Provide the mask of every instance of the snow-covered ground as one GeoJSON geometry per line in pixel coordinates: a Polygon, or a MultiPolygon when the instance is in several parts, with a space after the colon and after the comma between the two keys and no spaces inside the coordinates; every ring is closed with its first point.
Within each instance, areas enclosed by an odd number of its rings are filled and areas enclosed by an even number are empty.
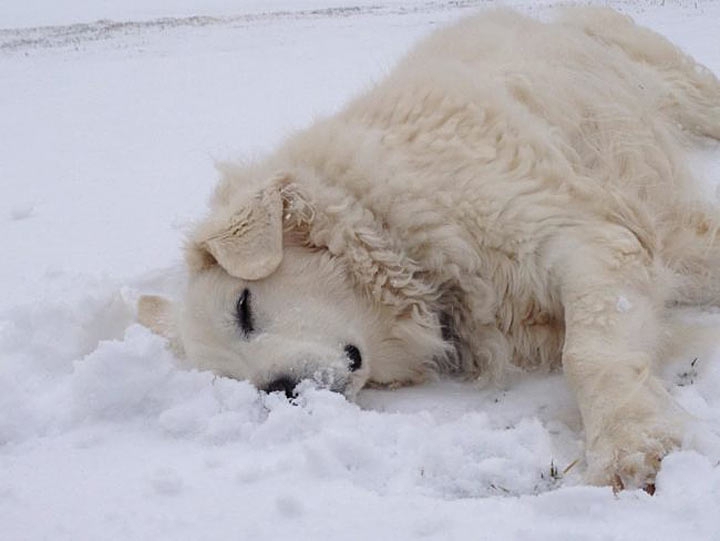
{"type": "MultiPolygon", "coordinates": [[[[4,0],[0,9],[0,485],[0,540],[192,539],[545,539],[720,540],[720,348],[704,350],[691,340],[675,364],[665,369],[667,385],[693,419],[684,448],[665,459],[654,498],[639,490],[620,493],[582,485],[582,440],[577,409],[560,375],[519,377],[506,388],[478,390],[467,384],[441,381],[421,388],[362,392],[357,406],[327,392],[307,390],[298,407],[239,382],[177,369],[162,341],[134,323],[134,301],[140,292],[177,293],[182,283],[180,248],[184,230],[201,215],[215,179],[213,161],[264,153],[289,132],[339,108],[346,99],[383,75],[418,36],[490,2],[359,0],[176,1],[4,0]]],[[[720,2],[669,1],[615,2],[618,7],[672,39],[720,74],[720,2]]],[[[720,148],[710,144],[694,161],[708,187],[720,176],[720,148]]],[[[720,313],[689,314],[700,325],[720,330],[720,313]]],[[[527,0],[504,3],[545,17],[545,6],[527,0]]]]}

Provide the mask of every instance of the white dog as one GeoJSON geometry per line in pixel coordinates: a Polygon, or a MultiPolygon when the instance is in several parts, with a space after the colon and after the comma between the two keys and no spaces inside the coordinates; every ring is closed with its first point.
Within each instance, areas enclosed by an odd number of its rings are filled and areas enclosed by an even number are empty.
{"type": "Polygon", "coordinates": [[[208,218],[192,233],[187,249],[189,284],[183,304],[176,307],[158,296],[140,300],[139,319],[170,339],[175,350],[195,366],[290,394],[304,378],[349,396],[368,383],[391,385],[416,383],[437,370],[491,379],[514,367],[543,370],[561,364],[578,400],[586,432],[589,481],[617,486],[649,486],[663,456],[677,444],[682,432],[670,412],[671,402],[650,368],[663,354],[668,304],[720,302],[720,250],[714,241],[720,222],[697,194],[681,154],[697,135],[720,139],[720,84],[712,74],[658,35],[609,10],[580,8],[567,11],[554,23],[542,23],[506,10],[477,15],[432,35],[413,50],[385,80],[337,114],[290,138],[276,153],[253,165],[225,166],[208,218]]]}

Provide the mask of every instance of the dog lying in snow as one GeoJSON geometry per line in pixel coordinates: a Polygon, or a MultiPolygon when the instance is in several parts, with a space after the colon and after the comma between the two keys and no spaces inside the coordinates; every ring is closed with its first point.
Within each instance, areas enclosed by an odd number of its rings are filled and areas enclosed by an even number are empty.
{"type": "Polygon", "coordinates": [[[496,380],[511,368],[546,369],[561,365],[576,395],[585,428],[588,481],[619,486],[649,486],[664,455],[678,444],[681,432],[670,401],[650,367],[663,356],[668,305],[720,302],[720,249],[714,242],[719,223],[715,209],[702,204],[682,154],[698,135],[720,139],[720,84],[712,74],[658,35],[609,10],[578,8],[563,12],[556,22],[542,23],[509,11],[493,11],[460,21],[423,41],[379,84],[338,113],[289,138],[277,152],[253,165],[225,165],[208,216],[191,235],[187,247],[189,286],[180,307],[158,296],[140,298],[139,321],[169,338],[176,351],[193,365],[290,395],[305,378],[350,397],[367,383],[393,386],[417,383],[436,370],[496,380]]]}

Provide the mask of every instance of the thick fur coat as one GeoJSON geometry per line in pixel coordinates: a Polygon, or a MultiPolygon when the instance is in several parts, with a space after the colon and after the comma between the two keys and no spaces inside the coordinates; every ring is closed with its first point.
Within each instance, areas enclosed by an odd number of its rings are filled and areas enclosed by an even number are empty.
{"type": "Polygon", "coordinates": [[[664,353],[667,306],[719,302],[717,211],[703,203],[684,160],[685,151],[702,136],[720,139],[720,86],[714,75],[656,34],[609,10],[581,8],[564,11],[554,23],[543,23],[509,11],[483,13],[436,32],[418,45],[384,80],[336,114],[289,138],[274,154],[254,164],[226,165],[208,217],[191,235],[187,251],[190,278],[186,300],[177,308],[154,296],[141,299],[140,320],[169,337],[191,363],[271,389],[286,389],[307,378],[350,395],[367,382],[395,385],[420,381],[435,368],[494,381],[510,370],[562,367],[578,399],[587,438],[587,477],[591,482],[639,486],[651,484],[661,458],[678,443],[682,432],[663,387],[650,371],[664,353]]]}

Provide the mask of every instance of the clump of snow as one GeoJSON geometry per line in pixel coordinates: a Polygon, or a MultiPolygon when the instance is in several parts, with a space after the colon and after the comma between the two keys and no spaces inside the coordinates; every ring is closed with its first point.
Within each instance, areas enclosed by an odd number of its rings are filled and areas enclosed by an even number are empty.
{"type": "Polygon", "coordinates": [[[623,296],[619,296],[617,300],[616,307],[617,311],[623,313],[627,312],[632,309],[632,304],[627,297],[623,296]]]}
{"type": "MultiPolygon", "coordinates": [[[[683,335],[686,343],[663,370],[668,389],[684,412],[688,428],[683,448],[664,459],[654,498],[641,491],[620,492],[583,485],[583,433],[573,396],[560,374],[519,376],[506,387],[477,389],[473,384],[442,381],[415,388],[362,391],[356,405],[330,392],[306,387],[295,403],[257,391],[249,384],[179,367],[163,340],[135,323],[135,302],[141,291],[177,294],[183,288],[179,260],[183,231],[204,212],[202,204],[214,184],[213,159],[258,153],[274,145],[286,130],[307,124],[318,113],[329,113],[385,70],[410,43],[437,24],[468,13],[465,3],[388,2],[378,7],[343,3],[344,9],[312,12],[313,3],[232,6],[219,0],[204,7],[229,15],[275,10],[294,13],[207,21],[203,24],[89,25],[74,29],[0,30],[0,138],[0,236],[4,256],[0,272],[0,514],[2,539],[263,539],[283,534],[300,539],[428,538],[433,539],[715,539],[720,528],[720,349],[716,342],[719,314],[696,311],[690,318],[703,332],[683,335]]],[[[667,4],[617,2],[619,7],[672,38],[718,73],[720,66],[714,22],[720,14],[717,4],[688,2],[667,4]]],[[[12,3],[4,25],[90,21],[101,12],[108,17],[182,16],[199,13],[195,0],[185,0],[174,8],[154,3],[91,6],[78,0],[58,6],[39,1],[12,3]],[[32,5],[48,12],[32,16],[32,5]]],[[[694,163],[709,184],[720,172],[718,149],[708,147],[694,163]]],[[[619,297],[617,310],[631,310],[629,300],[619,297]]],[[[535,11],[534,3],[518,1],[511,4],[535,11]]]]}

